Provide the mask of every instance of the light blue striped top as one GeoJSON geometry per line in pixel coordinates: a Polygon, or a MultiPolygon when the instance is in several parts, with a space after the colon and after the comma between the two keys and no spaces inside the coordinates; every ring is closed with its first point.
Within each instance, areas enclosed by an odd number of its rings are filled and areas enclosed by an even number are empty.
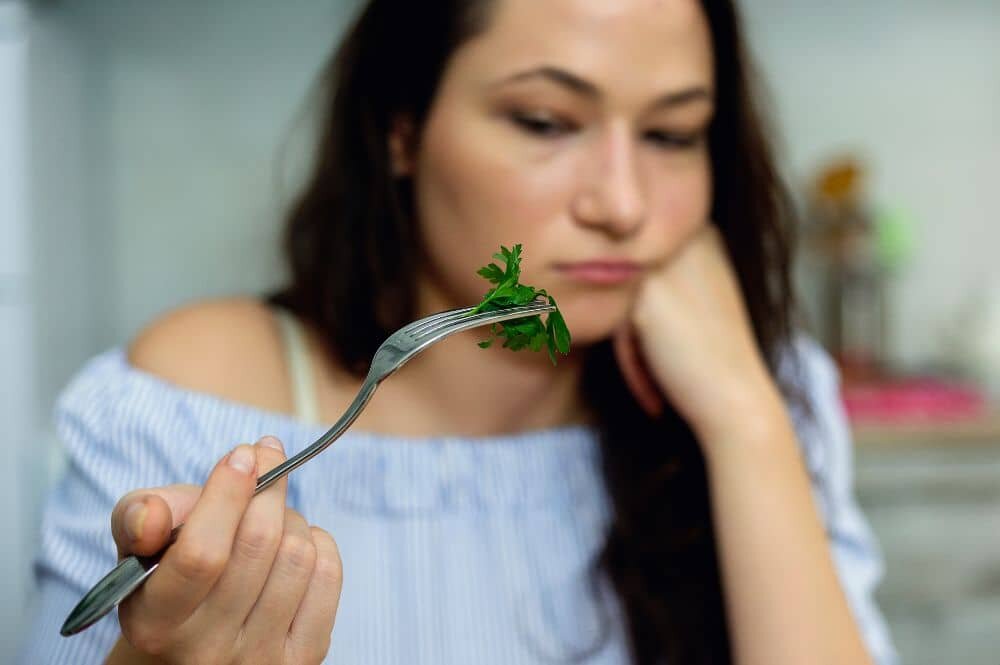
{"type": "MultiPolygon", "coordinates": [[[[584,425],[478,438],[399,438],[351,429],[325,452],[289,477],[289,505],[336,536],[346,577],[327,663],[366,665],[520,664],[559,661],[587,648],[607,625],[611,636],[586,663],[607,664],[628,662],[621,617],[607,586],[600,606],[587,587],[588,566],[601,545],[610,510],[600,474],[596,433],[584,425]]],[[[265,433],[278,436],[291,454],[308,444],[325,429],[290,416],[183,389],[129,366],[123,349],[114,348],[92,359],[65,388],[56,405],[56,424],[68,458],[66,473],[48,495],[35,567],[39,598],[19,662],[64,665],[102,663],[119,634],[116,613],[72,638],[58,636],[60,624],[85,591],[117,562],[108,524],[114,502],[129,490],[183,482],[201,484],[217,460],[237,443],[253,441],[265,433]]],[[[838,398],[837,372],[824,350],[804,336],[795,346],[803,355],[807,390],[819,421],[814,429],[793,411],[839,575],[868,644],[879,665],[895,665],[897,658],[872,594],[883,570],[878,546],[852,495],[850,434],[838,398]]]]}

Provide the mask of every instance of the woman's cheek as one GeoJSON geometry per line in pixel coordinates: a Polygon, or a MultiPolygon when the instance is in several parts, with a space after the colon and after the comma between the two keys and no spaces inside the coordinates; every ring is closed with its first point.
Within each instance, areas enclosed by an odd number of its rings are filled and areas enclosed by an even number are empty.
{"type": "Polygon", "coordinates": [[[710,211],[711,188],[709,175],[706,168],[698,167],[686,173],[666,182],[663,193],[659,199],[663,207],[662,214],[679,238],[685,238],[707,221],[710,211]]]}

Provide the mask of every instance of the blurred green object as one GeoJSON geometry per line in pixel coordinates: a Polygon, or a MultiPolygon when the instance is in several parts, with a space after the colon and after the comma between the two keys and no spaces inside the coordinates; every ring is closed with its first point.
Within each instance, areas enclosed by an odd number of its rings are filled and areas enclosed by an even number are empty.
{"type": "Polygon", "coordinates": [[[873,222],[875,233],[875,252],[878,262],[886,271],[894,272],[901,268],[912,255],[915,249],[917,232],[915,218],[909,211],[897,206],[885,206],[877,209],[873,222]]]}

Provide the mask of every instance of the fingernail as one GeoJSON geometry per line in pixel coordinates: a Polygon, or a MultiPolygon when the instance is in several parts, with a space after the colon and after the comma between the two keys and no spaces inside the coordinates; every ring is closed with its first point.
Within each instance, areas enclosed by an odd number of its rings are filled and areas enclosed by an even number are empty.
{"type": "Polygon", "coordinates": [[[228,461],[229,466],[243,473],[248,474],[253,470],[256,460],[256,456],[252,448],[246,445],[240,445],[233,450],[230,455],[228,461]]]}
{"type": "Polygon", "coordinates": [[[285,452],[281,443],[276,437],[270,436],[266,436],[261,438],[259,442],[260,444],[282,452],[285,452]]]}
{"type": "Polygon", "coordinates": [[[124,525],[126,533],[132,541],[136,541],[141,537],[143,526],[147,513],[147,509],[144,501],[137,501],[127,508],[124,517],[124,525]]]}

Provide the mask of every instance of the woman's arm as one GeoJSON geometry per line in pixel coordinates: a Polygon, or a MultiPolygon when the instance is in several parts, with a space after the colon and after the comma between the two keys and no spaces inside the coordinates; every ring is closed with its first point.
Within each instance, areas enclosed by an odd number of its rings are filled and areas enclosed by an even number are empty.
{"type": "MultiPolygon", "coordinates": [[[[642,407],[655,417],[662,411],[664,396],[694,430],[706,460],[723,584],[735,660],[740,665],[866,665],[871,663],[836,571],[789,414],[756,339],[738,281],[722,237],[713,224],[704,224],[695,231],[668,262],[646,275],[639,288],[630,321],[614,335],[614,347],[623,375],[642,407]]],[[[837,401],[834,392],[824,388],[825,402],[837,401]]]]}
{"type": "Polygon", "coordinates": [[[704,445],[719,559],[736,662],[742,665],[871,664],[869,657],[833,565],[828,541],[814,501],[794,429],[779,397],[771,390],[761,390],[758,394],[769,397],[742,413],[732,413],[724,420],[732,425],[700,433],[704,445]]]}

